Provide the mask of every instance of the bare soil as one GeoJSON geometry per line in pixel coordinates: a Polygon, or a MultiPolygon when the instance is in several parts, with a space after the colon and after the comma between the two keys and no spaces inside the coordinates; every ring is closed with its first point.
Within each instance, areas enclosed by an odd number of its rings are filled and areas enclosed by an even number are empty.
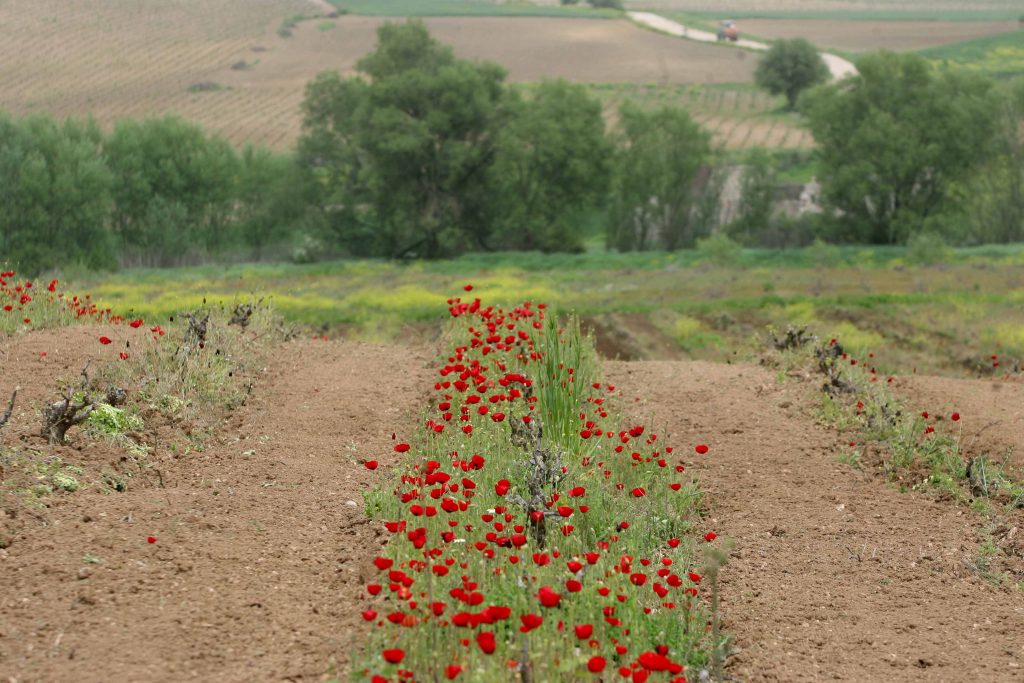
{"type": "Polygon", "coordinates": [[[858,21],[772,19],[745,19],[737,22],[743,33],[769,39],[779,39],[804,38],[820,47],[858,52],[885,49],[899,51],[910,51],[969,40],[1016,30],[1020,27],[1016,21],[858,21]]]}
{"type": "MultiPolygon", "coordinates": [[[[18,532],[0,558],[0,680],[313,681],[345,676],[361,636],[362,575],[382,540],[366,520],[360,494],[390,476],[392,431],[414,428],[430,376],[427,350],[303,339],[276,349],[250,401],[229,418],[201,453],[173,453],[160,443],[150,457],[163,473],[163,484],[148,478],[120,494],[93,487],[51,497],[43,509],[29,510],[4,498],[2,508],[18,532]],[[369,457],[382,461],[372,473],[360,464],[369,457]]],[[[723,615],[738,652],[729,660],[729,673],[740,681],[866,680],[1009,681],[1024,677],[1024,594],[987,583],[974,568],[982,521],[967,509],[899,491],[836,462],[841,436],[816,424],[810,414],[814,385],[791,381],[779,385],[772,373],[760,367],[668,360],[606,363],[607,374],[645,417],[676,445],[709,443],[710,454],[686,456],[708,492],[706,525],[733,548],[722,582],[723,615]]],[[[37,448],[35,404],[47,401],[54,380],[76,374],[101,329],[75,328],[8,339],[0,355],[0,390],[21,383],[26,400],[3,435],[5,445],[37,448]]],[[[80,436],[59,455],[88,469],[113,450],[95,454],[80,436]]],[[[957,391],[961,413],[973,415],[972,391],[957,391]]]]}
{"type": "MultiPolygon", "coordinates": [[[[287,344],[277,351],[253,399],[235,414],[205,451],[177,457],[160,447],[151,457],[163,474],[163,486],[138,486],[120,494],[94,487],[51,497],[48,507],[33,512],[4,499],[4,509],[17,515],[18,533],[0,559],[0,678],[5,681],[184,681],[320,680],[333,672],[345,673],[362,621],[353,603],[361,592],[361,564],[373,555],[379,539],[363,515],[361,494],[388,477],[393,429],[414,426],[426,377],[425,355],[417,350],[352,343],[301,341],[287,344]],[[381,460],[382,468],[372,473],[357,461],[371,457],[381,460]]],[[[43,387],[54,374],[32,364],[31,355],[46,347],[75,373],[82,358],[74,341],[94,338],[93,329],[27,335],[9,344],[0,375],[0,388],[19,382],[26,387],[43,387]]],[[[37,424],[32,411],[20,411],[12,432],[4,432],[9,445],[37,424]]],[[[66,447],[64,460],[89,467],[66,447]]]]}
{"type": "Polygon", "coordinates": [[[708,495],[708,528],[735,544],[723,573],[722,611],[739,651],[728,663],[730,673],[740,681],[887,680],[912,681],[1008,681],[1024,679],[1024,592],[988,584],[974,569],[982,520],[964,508],[900,492],[878,479],[865,477],[835,460],[841,437],[812,422],[807,383],[778,384],[773,374],[759,367],[655,361],[605,364],[611,381],[642,400],[639,411],[647,411],[674,444],[709,443],[711,450],[706,456],[689,455],[708,495]]]}

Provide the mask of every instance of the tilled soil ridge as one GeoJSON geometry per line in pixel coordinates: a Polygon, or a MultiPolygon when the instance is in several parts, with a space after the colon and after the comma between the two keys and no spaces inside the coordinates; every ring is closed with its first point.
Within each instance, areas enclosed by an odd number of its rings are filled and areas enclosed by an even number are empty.
{"type": "Polygon", "coordinates": [[[710,454],[691,458],[708,495],[709,528],[736,544],[722,573],[722,614],[739,652],[729,662],[729,672],[740,681],[885,680],[914,681],[1024,681],[1024,593],[989,585],[972,569],[979,549],[979,518],[963,507],[934,502],[915,494],[902,494],[879,479],[867,478],[837,461],[839,436],[812,421],[808,385],[780,384],[764,368],[691,362],[608,362],[608,378],[630,395],[641,396],[656,425],[675,443],[710,443],[710,454]]]}
{"type": "MultiPolygon", "coordinates": [[[[88,489],[61,498],[32,523],[0,557],[0,681],[184,681],[320,680],[331,675],[345,676],[362,621],[353,604],[361,592],[360,563],[372,558],[381,540],[366,522],[361,494],[384,478],[397,457],[391,450],[391,432],[415,423],[427,375],[425,353],[405,348],[349,343],[298,341],[279,347],[252,400],[234,415],[229,429],[206,450],[161,465],[165,488],[131,489],[121,494],[88,489]],[[358,462],[371,456],[381,461],[381,469],[372,473],[358,462]]],[[[0,372],[5,385],[15,368],[8,366],[0,372]]],[[[39,345],[40,339],[27,338],[16,343],[39,345]]]]}

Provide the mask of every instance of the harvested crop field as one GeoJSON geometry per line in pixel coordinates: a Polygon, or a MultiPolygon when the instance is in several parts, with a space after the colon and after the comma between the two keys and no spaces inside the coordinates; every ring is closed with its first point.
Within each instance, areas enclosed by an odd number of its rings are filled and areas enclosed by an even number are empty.
{"type": "MultiPolygon", "coordinates": [[[[459,57],[494,61],[506,68],[512,81],[527,82],[556,77],[586,83],[612,83],[691,84],[751,81],[755,61],[749,54],[680,40],[645,31],[625,21],[528,18],[443,18],[426,18],[427,29],[441,42],[452,45],[459,57]]],[[[323,31],[308,23],[298,26],[293,39],[276,44],[275,50],[261,55],[260,64],[251,70],[224,73],[223,82],[259,101],[292,101],[296,113],[287,136],[293,139],[298,133],[298,109],[306,82],[322,70],[334,69],[351,74],[358,59],[374,48],[376,28],[387,20],[381,18],[348,16],[337,19],[335,28],[323,31]]]]}
{"type": "MultiPolygon", "coordinates": [[[[301,127],[300,107],[306,83],[324,69],[351,72],[357,60],[373,48],[382,18],[346,16],[325,24],[315,19],[294,25],[290,39],[277,34],[282,21],[291,15],[316,15],[322,8],[302,0],[214,0],[200,14],[193,3],[177,0],[155,4],[129,0],[106,0],[89,4],[16,0],[0,4],[0,108],[17,116],[38,112],[59,116],[93,116],[105,126],[119,118],[177,114],[224,135],[234,144],[257,143],[281,149],[294,144],[301,127]]],[[[432,33],[463,57],[494,60],[506,67],[515,82],[560,77],[582,82],[619,82],[671,84],[751,81],[755,61],[748,53],[677,40],[637,28],[627,21],[591,19],[447,17],[425,20],[432,33]]]]}
{"type": "Polygon", "coordinates": [[[254,100],[245,92],[218,90],[220,73],[241,60],[255,61],[260,56],[252,50],[267,45],[283,16],[310,11],[311,5],[303,0],[219,0],[204,4],[204,12],[196,12],[196,3],[184,0],[154,3],[137,0],[106,0],[88,3],[69,3],[56,0],[14,0],[0,4],[0,108],[17,116],[37,112],[63,117],[91,115],[106,125],[119,118],[176,113],[224,132],[235,142],[251,138],[273,143],[275,122],[295,116],[293,101],[254,100]]]}
{"type": "Polygon", "coordinates": [[[984,22],[920,21],[861,21],[762,19],[751,18],[740,21],[742,31],[746,34],[768,39],[805,38],[819,47],[856,52],[863,52],[881,49],[900,51],[910,51],[965,41],[1017,30],[1019,24],[1015,21],[984,22]]]}
{"type": "Polygon", "coordinates": [[[765,147],[775,149],[798,149],[813,146],[813,139],[809,131],[801,126],[798,116],[779,111],[781,106],[779,99],[748,85],[740,84],[711,87],[691,85],[598,84],[590,89],[604,103],[606,119],[612,124],[616,122],[619,107],[626,102],[645,108],[669,106],[685,109],[694,119],[713,135],[714,143],[728,149],[742,149],[754,147],[765,147]]]}

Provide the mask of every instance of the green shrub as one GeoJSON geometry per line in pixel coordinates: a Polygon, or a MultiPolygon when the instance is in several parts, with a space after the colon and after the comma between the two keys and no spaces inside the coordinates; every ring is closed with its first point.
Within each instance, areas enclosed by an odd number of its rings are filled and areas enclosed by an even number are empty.
{"type": "Polygon", "coordinates": [[[702,260],[717,266],[726,266],[735,265],[739,260],[742,253],[742,246],[723,233],[719,232],[705,238],[698,239],[696,245],[697,251],[700,255],[702,260]]]}
{"type": "Polygon", "coordinates": [[[952,256],[952,252],[941,235],[933,232],[922,232],[912,235],[907,244],[908,248],[906,258],[909,263],[922,266],[933,265],[946,262],[952,256]]]}

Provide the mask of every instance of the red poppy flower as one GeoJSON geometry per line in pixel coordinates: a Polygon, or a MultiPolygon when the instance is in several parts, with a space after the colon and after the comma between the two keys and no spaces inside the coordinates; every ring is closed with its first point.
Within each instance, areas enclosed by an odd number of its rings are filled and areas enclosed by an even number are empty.
{"type": "Polygon", "coordinates": [[[147,539],[147,543],[151,544],[155,544],[157,541],[156,537],[152,536],[148,536],[147,539]]]}
{"type": "Polygon", "coordinates": [[[101,336],[99,339],[99,342],[104,345],[108,345],[113,342],[112,341],[111,339],[105,336],[101,336]]]}
{"type": "Polygon", "coordinates": [[[476,638],[477,643],[481,650],[486,654],[493,654],[496,648],[495,634],[489,631],[479,632],[476,638]]]}
{"type": "Polygon", "coordinates": [[[590,638],[593,632],[593,626],[590,624],[579,624],[574,627],[574,631],[577,638],[582,640],[590,638]]]}
{"type": "Polygon", "coordinates": [[[707,445],[703,444],[699,444],[695,448],[696,453],[703,455],[707,453],[709,449],[707,445]]]}
{"type": "Polygon", "coordinates": [[[395,445],[394,451],[398,453],[404,453],[410,451],[410,445],[406,443],[400,443],[395,445]]]}
{"type": "Polygon", "coordinates": [[[505,479],[503,479],[496,483],[495,487],[495,491],[496,495],[501,496],[506,495],[511,485],[509,481],[505,479]]]}
{"type": "Polygon", "coordinates": [[[445,670],[445,675],[448,680],[453,680],[462,672],[462,667],[458,665],[449,665],[445,670]]]}
{"type": "Polygon", "coordinates": [[[130,327],[134,328],[138,328],[140,327],[144,324],[143,320],[139,319],[135,319],[137,320],[134,320],[129,323],[130,327]]]}
{"type": "Polygon", "coordinates": [[[364,463],[365,467],[370,470],[376,470],[379,464],[377,460],[369,460],[364,463]]]}
{"type": "Polygon", "coordinates": [[[713,541],[717,538],[717,534],[714,533],[714,532],[710,532],[704,535],[704,537],[705,541],[709,542],[713,541]]]}
{"type": "Polygon", "coordinates": [[[954,412],[951,416],[951,420],[954,421],[959,421],[960,419],[960,415],[958,412],[954,412]]]}
{"type": "Polygon", "coordinates": [[[532,614],[525,614],[520,617],[522,624],[519,630],[524,633],[528,632],[539,627],[543,622],[543,617],[532,614]]]}
{"type": "Polygon", "coordinates": [[[404,658],[405,654],[404,650],[396,648],[397,649],[386,649],[382,651],[383,658],[388,662],[392,664],[399,664],[404,658]]]}
{"type": "Polygon", "coordinates": [[[606,659],[599,655],[591,657],[587,665],[589,671],[593,673],[600,673],[606,668],[606,659]]]}
{"type": "Polygon", "coordinates": [[[554,591],[549,586],[545,586],[540,589],[537,597],[543,606],[550,608],[558,606],[561,598],[560,594],[554,591]]]}

